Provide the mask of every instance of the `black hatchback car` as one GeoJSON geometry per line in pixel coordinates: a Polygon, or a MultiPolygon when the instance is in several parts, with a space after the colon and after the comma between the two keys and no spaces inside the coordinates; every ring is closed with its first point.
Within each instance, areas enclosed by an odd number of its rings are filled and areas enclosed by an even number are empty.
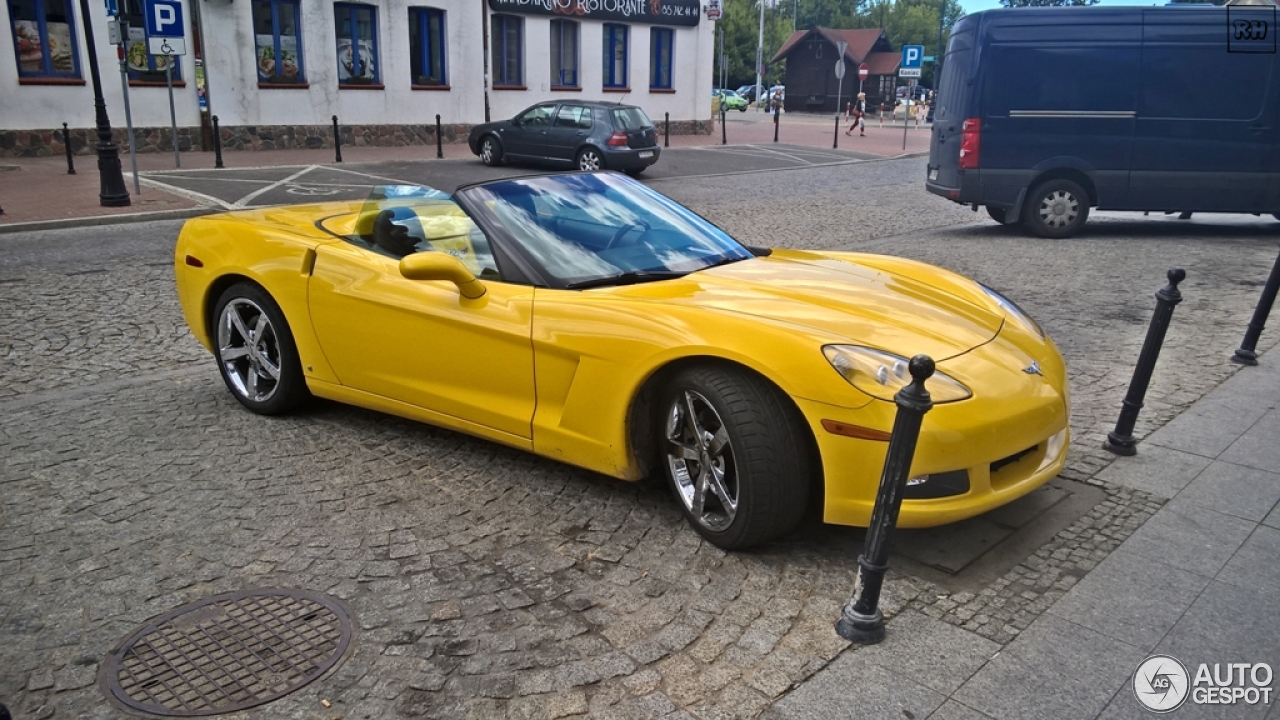
{"type": "Polygon", "coordinates": [[[506,161],[527,161],[569,164],[581,170],[612,169],[637,175],[658,160],[660,153],[655,127],[643,110],[635,106],[586,101],[552,101],[534,105],[509,120],[481,124],[472,128],[468,140],[470,149],[487,165],[498,165],[506,161]]]}

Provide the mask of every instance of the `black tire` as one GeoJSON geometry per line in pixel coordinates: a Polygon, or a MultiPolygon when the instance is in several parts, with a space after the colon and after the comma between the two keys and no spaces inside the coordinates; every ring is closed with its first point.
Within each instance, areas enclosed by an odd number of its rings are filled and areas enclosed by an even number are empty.
{"type": "Polygon", "coordinates": [[[1080,185],[1067,179],[1052,179],[1037,186],[1027,195],[1023,211],[1024,224],[1033,234],[1047,238],[1064,238],[1075,234],[1083,227],[1088,218],[1090,207],[1089,197],[1080,185]]]}
{"type": "Polygon", "coordinates": [[[987,213],[991,219],[1003,225],[1017,224],[1020,221],[1016,218],[1010,219],[1010,215],[1007,208],[1002,208],[989,205],[985,207],[987,213]]]}
{"type": "Polygon", "coordinates": [[[741,106],[737,109],[741,112],[745,112],[744,113],[747,111],[747,107],[745,106],[741,106]]]}
{"type": "Polygon", "coordinates": [[[310,396],[290,329],[279,307],[263,289],[250,283],[237,283],[223,292],[216,304],[211,325],[215,356],[221,376],[234,397],[249,410],[264,415],[283,414],[300,407],[310,396]]]}
{"type": "Polygon", "coordinates": [[[501,143],[494,135],[486,135],[481,139],[479,147],[480,149],[479,155],[483,163],[488,166],[498,166],[502,164],[503,160],[503,151],[501,143]]]}
{"type": "Polygon", "coordinates": [[[625,170],[625,173],[631,177],[636,178],[640,177],[644,172],[646,168],[633,168],[625,170]]]}
{"type": "Polygon", "coordinates": [[[659,463],[685,517],[704,539],[724,550],[741,550],[792,532],[804,514],[809,493],[812,456],[801,425],[803,421],[786,396],[770,384],[747,371],[727,366],[702,366],[682,371],[664,388],[658,408],[659,463]],[[705,482],[701,507],[697,508],[699,486],[705,482]],[[717,472],[720,477],[719,490],[710,485],[717,472]]]}
{"type": "Polygon", "coordinates": [[[586,147],[579,151],[575,159],[575,165],[579,170],[588,171],[602,170],[606,168],[603,157],[600,151],[593,147],[586,147]]]}

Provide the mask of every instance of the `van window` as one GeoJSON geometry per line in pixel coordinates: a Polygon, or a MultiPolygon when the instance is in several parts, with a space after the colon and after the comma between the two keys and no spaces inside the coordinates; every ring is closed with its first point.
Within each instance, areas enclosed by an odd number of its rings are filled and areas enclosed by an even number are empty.
{"type": "Polygon", "coordinates": [[[1217,45],[1186,45],[1179,47],[1146,47],[1143,57],[1143,72],[1144,78],[1139,116],[1147,118],[1250,120],[1261,114],[1271,80],[1274,55],[1254,53],[1228,53],[1224,42],[1217,45]]]}
{"type": "Polygon", "coordinates": [[[956,26],[948,41],[946,52],[943,58],[943,71],[935,102],[935,122],[961,118],[970,99],[970,89],[969,82],[976,29],[976,23],[962,19],[956,26]]]}
{"type": "Polygon", "coordinates": [[[1054,111],[1132,111],[1136,109],[1137,79],[1141,53],[1140,48],[1099,45],[1084,47],[1063,47],[1002,44],[989,47],[990,56],[982,61],[988,69],[983,88],[985,116],[1006,117],[1011,110],[1054,111]]]}

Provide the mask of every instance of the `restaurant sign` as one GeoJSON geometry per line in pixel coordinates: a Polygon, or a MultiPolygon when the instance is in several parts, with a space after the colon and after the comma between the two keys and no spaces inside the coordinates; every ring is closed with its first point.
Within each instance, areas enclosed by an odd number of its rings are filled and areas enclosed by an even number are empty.
{"type": "Polygon", "coordinates": [[[700,0],[487,0],[490,10],[501,12],[568,17],[580,19],[671,25],[696,26],[699,22],[700,0]]]}

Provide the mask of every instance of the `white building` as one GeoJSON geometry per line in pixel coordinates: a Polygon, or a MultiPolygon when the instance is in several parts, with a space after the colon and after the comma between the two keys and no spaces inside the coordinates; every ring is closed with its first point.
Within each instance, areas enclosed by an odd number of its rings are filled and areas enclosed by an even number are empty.
{"type": "MultiPolygon", "coordinates": [[[[433,142],[437,114],[447,139],[461,135],[471,124],[509,117],[533,103],[555,98],[600,99],[639,105],[660,125],[668,112],[675,132],[704,131],[711,118],[714,23],[706,18],[706,0],[371,0],[362,3],[325,0],[118,0],[121,16],[131,23],[122,46],[109,45],[109,24],[103,0],[88,0],[104,95],[116,138],[124,143],[125,112],[119,52],[126,58],[132,119],[139,148],[169,148],[170,109],[165,74],[166,56],[147,54],[144,11],[159,2],[179,5],[187,54],[174,57],[174,100],[180,147],[201,146],[212,114],[218,117],[226,147],[318,147],[332,144],[332,116],[338,116],[345,144],[400,144],[433,142]]],[[[96,139],[92,89],[79,0],[6,0],[12,53],[0,51],[0,156],[61,153],[61,125],[69,123],[73,148],[90,151],[96,139]]]]}

